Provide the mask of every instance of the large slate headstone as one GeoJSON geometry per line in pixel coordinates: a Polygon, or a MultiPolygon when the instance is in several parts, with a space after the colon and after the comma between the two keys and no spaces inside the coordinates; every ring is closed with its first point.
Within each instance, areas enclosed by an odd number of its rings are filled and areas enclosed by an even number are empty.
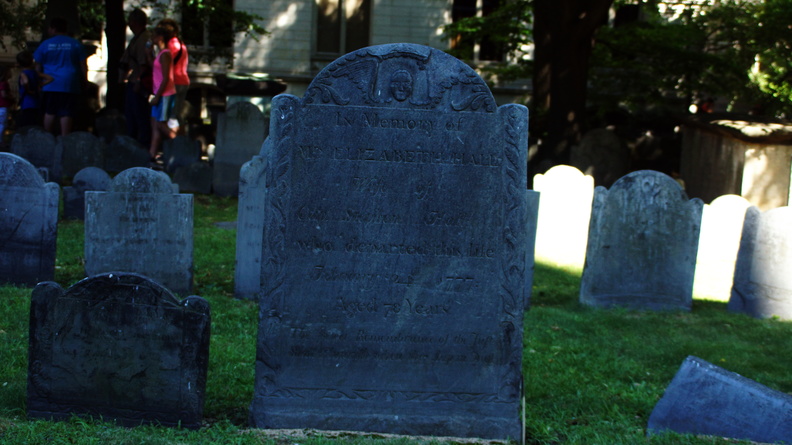
{"type": "Polygon", "coordinates": [[[563,165],[550,168],[545,174],[534,175],[533,186],[542,196],[539,208],[539,218],[536,239],[536,255],[538,260],[557,266],[571,267],[579,270],[583,269],[594,188],[594,179],[574,167],[563,165]]]}
{"type": "Polygon", "coordinates": [[[117,421],[126,427],[149,423],[196,428],[201,426],[209,352],[210,322],[210,305],[201,297],[191,296],[180,301],[165,288],[145,277],[135,274],[115,272],[86,278],[64,291],[56,282],[42,282],[33,290],[30,314],[29,358],[27,397],[28,417],[65,419],[74,415],[89,415],[117,421]]]}
{"type": "Polygon", "coordinates": [[[762,212],[756,207],[750,207],[746,212],[734,274],[734,278],[731,296],[727,307],[730,311],[744,313],[757,318],[777,317],[783,320],[792,320],[792,207],[782,207],[762,212]]]}
{"type": "Polygon", "coordinates": [[[235,265],[234,292],[236,298],[245,299],[256,299],[261,289],[261,264],[262,242],[264,227],[264,201],[266,194],[264,179],[266,161],[265,154],[268,146],[273,140],[267,139],[262,150],[262,155],[253,157],[253,159],[244,164],[240,172],[238,203],[238,216],[235,265]]]}
{"type": "Polygon", "coordinates": [[[694,282],[694,294],[695,298],[727,302],[730,297],[734,274],[734,270],[746,211],[751,205],[745,198],[735,195],[725,195],[717,198],[710,204],[704,206],[702,220],[694,282]]]}
{"type": "Polygon", "coordinates": [[[41,281],[52,280],[54,276],[56,249],[59,191],[57,184],[45,182],[32,164],[19,156],[8,153],[0,153],[0,283],[9,283],[21,285],[34,285],[41,281]]]}
{"type": "Polygon", "coordinates": [[[234,196],[238,195],[240,170],[243,164],[259,153],[266,134],[266,124],[264,116],[257,106],[249,102],[238,102],[230,107],[227,111],[219,116],[216,141],[213,162],[213,193],[220,196],[234,196]]]}
{"type": "Polygon", "coordinates": [[[30,127],[25,131],[15,134],[11,143],[11,151],[15,154],[25,159],[38,168],[46,169],[49,179],[55,181],[59,181],[61,177],[62,159],[62,147],[57,144],[54,136],[43,129],[39,127],[30,127]]]}
{"type": "Polygon", "coordinates": [[[199,141],[180,135],[174,138],[163,141],[163,156],[165,171],[172,174],[180,167],[186,167],[190,165],[201,161],[201,145],[199,141]]]}
{"type": "Polygon", "coordinates": [[[59,149],[62,153],[63,166],[62,171],[63,177],[72,178],[81,170],[87,167],[93,167],[102,168],[104,165],[104,145],[103,141],[90,133],[82,131],[78,131],[58,138],[57,143],[61,148],[59,149]]]}
{"type": "Polygon", "coordinates": [[[787,443],[792,437],[792,396],[769,388],[737,374],[723,369],[696,357],[689,356],[685,360],[661,399],[654,408],[648,422],[648,434],[655,435],[667,431],[748,440],[764,443],[787,443]]]}
{"type": "Polygon", "coordinates": [[[114,271],[122,271],[138,273],[151,278],[175,292],[183,294],[191,292],[193,275],[193,196],[188,194],[177,194],[166,174],[145,168],[132,168],[121,173],[114,178],[107,192],[86,192],[85,233],[85,267],[87,276],[114,271]]]}
{"type": "Polygon", "coordinates": [[[441,51],[409,43],[362,48],[331,63],[313,81],[303,99],[285,94],[274,98],[269,148],[266,157],[260,318],[251,420],[255,427],[341,429],[426,435],[520,439],[521,374],[523,318],[529,274],[527,187],[527,109],[519,105],[497,106],[487,86],[470,67],[441,51]]]}
{"type": "Polygon", "coordinates": [[[581,283],[580,300],[583,304],[600,307],[623,306],[637,309],[660,310],[690,310],[703,203],[697,198],[689,200],[679,184],[665,174],[654,171],[644,170],[628,174],[614,183],[610,190],[600,187],[595,189],[585,263],[581,283]]]}
{"type": "Polygon", "coordinates": [[[141,146],[135,139],[125,135],[116,135],[106,148],[104,157],[105,161],[105,170],[110,173],[119,173],[125,170],[136,167],[145,167],[149,166],[150,156],[146,147],[141,146]]]}
{"type": "Polygon", "coordinates": [[[101,168],[93,167],[85,167],[74,175],[72,186],[63,187],[63,218],[84,220],[85,212],[85,191],[106,191],[110,185],[111,179],[109,175],[101,168]]]}

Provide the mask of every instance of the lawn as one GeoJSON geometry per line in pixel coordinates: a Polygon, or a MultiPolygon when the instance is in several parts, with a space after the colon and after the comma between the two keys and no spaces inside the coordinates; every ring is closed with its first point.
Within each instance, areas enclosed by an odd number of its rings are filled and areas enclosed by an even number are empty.
{"type": "MultiPolygon", "coordinates": [[[[739,441],[671,434],[647,438],[645,429],[650,413],[686,356],[693,355],[783,392],[792,393],[792,347],[792,323],[775,320],[759,320],[727,312],[724,303],[695,300],[691,312],[654,313],[624,310],[598,310],[580,306],[577,301],[581,271],[560,269],[540,264],[536,267],[531,308],[525,315],[523,370],[525,382],[526,443],[535,444],[733,444],[739,441]]],[[[206,298],[212,306],[212,331],[209,370],[204,411],[205,426],[197,431],[149,426],[126,429],[98,420],[73,418],[67,422],[29,421],[24,413],[27,366],[28,309],[31,289],[0,286],[0,340],[5,347],[0,350],[0,443],[191,444],[195,443],[270,444],[364,443],[369,444],[426,443],[432,440],[306,431],[265,432],[247,427],[247,413],[253,390],[257,308],[253,302],[233,299],[233,282],[235,230],[214,223],[236,220],[236,199],[195,196],[195,294],[206,298]]],[[[83,278],[83,223],[72,221],[60,222],[55,280],[65,288],[83,278]]]]}

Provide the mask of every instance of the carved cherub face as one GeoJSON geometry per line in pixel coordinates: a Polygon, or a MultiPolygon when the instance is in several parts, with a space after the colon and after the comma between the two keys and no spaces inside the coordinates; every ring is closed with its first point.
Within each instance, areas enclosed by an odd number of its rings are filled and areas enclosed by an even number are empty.
{"type": "Polygon", "coordinates": [[[393,98],[400,102],[404,101],[410,97],[412,92],[412,77],[409,72],[403,70],[399,70],[394,72],[391,78],[390,89],[393,98]]]}

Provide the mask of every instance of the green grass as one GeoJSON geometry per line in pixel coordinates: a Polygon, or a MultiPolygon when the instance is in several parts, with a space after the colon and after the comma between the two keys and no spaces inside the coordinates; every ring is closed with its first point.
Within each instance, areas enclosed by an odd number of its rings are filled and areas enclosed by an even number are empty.
{"type": "MultiPolygon", "coordinates": [[[[580,271],[559,269],[539,264],[536,268],[531,309],[525,315],[523,374],[525,382],[527,444],[735,444],[739,441],[671,434],[647,438],[645,429],[649,415],[686,356],[694,355],[783,392],[792,393],[791,323],[774,320],[759,320],[726,312],[725,303],[695,301],[691,313],[662,313],[591,309],[577,304],[580,271]]],[[[205,427],[197,431],[149,426],[127,429],[97,420],[73,418],[62,423],[27,419],[25,414],[28,320],[30,289],[0,286],[0,414],[0,443],[111,444],[186,444],[201,443],[246,444],[401,444],[426,443],[430,440],[390,438],[379,435],[346,435],[302,431],[270,433],[247,427],[248,406],[253,392],[257,310],[253,302],[233,299],[234,250],[236,230],[214,224],[236,220],[236,199],[195,196],[195,293],[209,300],[212,308],[212,331],[209,370],[204,411],[205,427]]],[[[67,220],[59,224],[56,281],[66,288],[83,278],[83,223],[67,220]]]]}

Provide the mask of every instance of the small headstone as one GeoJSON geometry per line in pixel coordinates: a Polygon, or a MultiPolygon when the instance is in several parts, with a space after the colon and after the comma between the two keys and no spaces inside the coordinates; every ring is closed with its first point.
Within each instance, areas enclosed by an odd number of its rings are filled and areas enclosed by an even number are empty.
{"type": "Polygon", "coordinates": [[[337,59],[317,75],[302,99],[285,94],[273,99],[270,145],[262,151],[267,188],[263,203],[262,272],[255,386],[250,418],[254,427],[340,429],[422,435],[520,439],[522,432],[520,418],[523,322],[530,269],[527,176],[527,109],[520,105],[497,106],[485,82],[466,64],[438,50],[414,44],[392,44],[365,48],[337,59]]]}
{"type": "Polygon", "coordinates": [[[746,211],[744,224],[735,268],[733,285],[728,307],[730,311],[744,313],[757,318],[777,317],[783,320],[792,320],[792,229],[792,207],[782,207],[762,212],[756,207],[751,207],[746,211]]]}
{"type": "Polygon", "coordinates": [[[165,171],[172,174],[180,167],[186,167],[201,161],[201,145],[199,141],[188,138],[189,137],[179,135],[172,139],[163,141],[163,156],[165,171]]]}
{"type": "Polygon", "coordinates": [[[72,178],[81,170],[87,167],[95,167],[102,168],[104,164],[103,156],[104,152],[103,141],[90,133],[82,131],[78,131],[58,138],[57,143],[61,146],[60,150],[63,157],[63,177],[72,178]]]}
{"type": "Polygon", "coordinates": [[[109,144],[114,140],[116,136],[127,135],[127,129],[126,120],[124,114],[118,110],[105,108],[100,111],[95,118],[95,130],[96,134],[105,144],[109,144]]]}
{"type": "Polygon", "coordinates": [[[64,202],[63,213],[63,219],[75,219],[84,220],[85,212],[85,191],[106,191],[111,181],[110,176],[102,169],[95,167],[85,167],[74,175],[72,186],[63,187],[63,198],[64,202]]]}
{"type": "Polygon", "coordinates": [[[87,415],[115,421],[125,426],[135,426],[145,423],[196,428],[201,426],[208,363],[210,332],[210,308],[208,302],[198,296],[191,296],[179,301],[170,291],[144,276],[128,273],[115,272],[86,278],[64,291],[56,282],[42,282],[33,290],[30,314],[29,364],[27,392],[27,411],[30,418],[67,419],[74,415],[87,415]]]}
{"type": "Polygon", "coordinates": [[[173,182],[179,186],[179,190],[184,193],[192,193],[211,194],[213,176],[212,167],[208,162],[201,161],[193,163],[187,166],[180,167],[175,170],[173,174],[173,182]]]}
{"type": "Polygon", "coordinates": [[[85,267],[87,276],[114,271],[124,271],[137,273],[147,276],[175,292],[185,294],[191,291],[193,275],[193,196],[188,194],[177,194],[166,174],[145,168],[133,168],[123,172],[114,178],[107,192],[86,192],[85,233],[85,267]]]}
{"type": "MultiPolygon", "coordinates": [[[[243,299],[256,299],[261,289],[261,263],[262,239],[264,228],[264,201],[265,195],[264,172],[266,147],[261,156],[256,156],[250,161],[244,164],[240,173],[240,185],[238,199],[238,217],[234,287],[235,298],[243,299]]],[[[265,141],[265,148],[271,140],[265,141]]]]}
{"type": "Polygon", "coordinates": [[[265,138],[266,126],[264,116],[257,106],[249,102],[238,102],[233,105],[224,113],[219,115],[213,169],[213,190],[216,195],[223,196],[234,196],[238,195],[240,171],[242,165],[260,152],[262,144],[265,138]]]}
{"type": "Polygon", "coordinates": [[[9,153],[0,153],[0,283],[7,283],[30,286],[42,281],[53,279],[55,266],[59,193],[57,184],[45,183],[34,166],[23,158],[9,153]]]}
{"type": "Polygon", "coordinates": [[[536,239],[536,257],[540,261],[554,265],[582,270],[584,263],[594,189],[594,181],[591,176],[585,175],[575,167],[560,165],[552,168],[545,173],[534,177],[533,186],[542,196],[539,208],[539,218],[536,239]]]}
{"type": "Polygon", "coordinates": [[[592,176],[597,186],[609,187],[618,179],[629,172],[630,162],[630,152],[622,140],[612,130],[601,128],[591,130],[584,135],[580,143],[572,147],[570,163],[586,175],[592,176]]]}
{"type": "Polygon", "coordinates": [[[730,297],[734,274],[734,270],[746,211],[751,204],[743,197],[735,195],[726,195],[716,198],[710,205],[704,205],[694,282],[694,294],[696,298],[727,302],[730,297]]]}
{"type": "Polygon", "coordinates": [[[689,356],[685,360],[661,399],[656,405],[649,418],[647,430],[650,435],[656,435],[668,431],[689,434],[706,435],[765,443],[784,443],[792,438],[792,396],[769,388],[737,374],[723,369],[696,357],[689,356]]]}
{"type": "Polygon", "coordinates": [[[657,310],[690,310],[703,203],[697,198],[690,200],[677,182],[665,174],[654,171],[644,170],[631,173],[618,180],[609,190],[601,186],[595,189],[585,263],[581,283],[580,300],[583,304],[600,307],[621,306],[638,309],[657,310]]]}
{"type": "Polygon", "coordinates": [[[39,127],[30,127],[27,131],[18,133],[12,138],[11,151],[15,154],[25,159],[38,168],[45,168],[48,172],[49,178],[54,181],[58,181],[61,177],[62,161],[62,147],[57,144],[54,136],[43,129],[39,127]]]}
{"type": "Polygon", "coordinates": [[[150,156],[147,148],[142,146],[134,139],[128,136],[120,135],[115,137],[107,147],[104,157],[105,161],[105,170],[110,173],[118,173],[134,167],[148,167],[150,160],[150,156]]]}

